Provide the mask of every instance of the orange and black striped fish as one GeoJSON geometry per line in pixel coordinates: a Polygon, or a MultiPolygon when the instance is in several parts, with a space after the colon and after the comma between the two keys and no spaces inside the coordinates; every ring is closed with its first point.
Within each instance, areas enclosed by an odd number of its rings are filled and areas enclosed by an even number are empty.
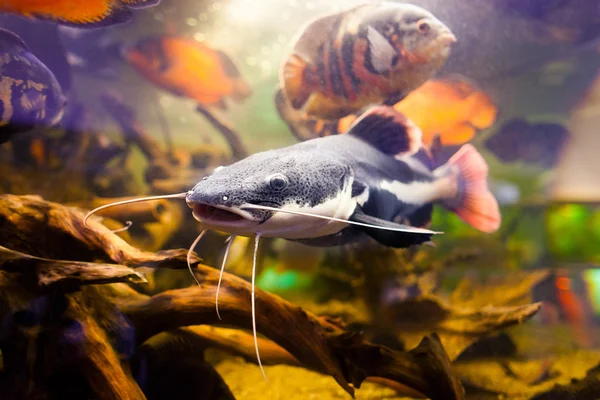
{"type": "MultiPolygon", "coordinates": [[[[470,141],[475,135],[478,130],[489,128],[495,121],[498,113],[497,107],[487,94],[477,89],[475,85],[464,78],[456,76],[439,79],[431,79],[413,91],[401,101],[394,105],[394,109],[405,115],[422,130],[422,142],[427,145],[432,144],[435,137],[439,137],[442,145],[449,146],[460,145],[470,141]]],[[[300,112],[285,107],[281,93],[277,93],[276,102],[279,113],[299,140],[303,140],[344,133],[359,115],[351,114],[338,120],[330,121],[312,118],[303,118],[300,112]]]]}
{"type": "Polygon", "coordinates": [[[361,5],[345,11],[320,17],[306,25],[294,41],[292,51],[283,64],[280,73],[280,84],[285,101],[295,110],[301,110],[306,116],[328,120],[339,119],[375,104],[393,105],[434,75],[445,62],[450,53],[450,45],[457,41],[451,30],[428,11],[415,5],[391,2],[379,2],[361,5]]]}
{"type": "Polygon", "coordinates": [[[165,35],[145,38],[139,41],[135,45],[122,48],[122,54],[126,61],[141,75],[155,85],[175,95],[195,100],[198,104],[216,107],[226,109],[225,98],[231,97],[235,102],[242,102],[252,94],[252,90],[240,73],[239,69],[231,58],[223,52],[212,48],[202,42],[189,38],[165,35]]]}
{"type": "Polygon", "coordinates": [[[78,1],[70,0],[1,0],[0,5],[0,13],[8,13],[20,15],[27,18],[51,21],[64,25],[82,28],[92,28],[129,22],[132,17],[132,10],[158,5],[161,0],[82,0],[78,1]]]}

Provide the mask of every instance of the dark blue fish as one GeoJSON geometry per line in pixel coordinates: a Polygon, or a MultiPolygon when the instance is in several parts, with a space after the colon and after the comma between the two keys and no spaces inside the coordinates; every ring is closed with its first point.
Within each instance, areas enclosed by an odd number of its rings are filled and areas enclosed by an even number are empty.
{"type": "Polygon", "coordinates": [[[27,45],[15,34],[0,28],[0,143],[7,141],[15,134],[27,131],[39,126],[46,127],[54,126],[61,120],[67,99],[63,96],[61,88],[54,75],[29,49],[27,45]]]}
{"type": "Polygon", "coordinates": [[[544,123],[530,124],[523,119],[519,118],[504,123],[495,134],[484,142],[484,146],[500,160],[505,163],[521,162],[546,168],[553,168],[557,163],[561,153],[570,136],[568,130],[562,125],[555,123],[544,123]]]}

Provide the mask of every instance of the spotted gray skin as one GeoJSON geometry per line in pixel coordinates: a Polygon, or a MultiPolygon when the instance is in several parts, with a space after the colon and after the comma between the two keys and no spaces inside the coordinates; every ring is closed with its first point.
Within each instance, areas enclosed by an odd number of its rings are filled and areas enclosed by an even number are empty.
{"type": "MultiPolygon", "coordinates": [[[[259,204],[276,207],[293,204],[298,206],[311,208],[337,196],[352,174],[351,168],[341,162],[330,159],[331,155],[329,151],[315,151],[314,143],[302,143],[291,147],[263,152],[252,155],[229,166],[217,169],[213,174],[205,177],[188,192],[187,199],[188,203],[200,203],[210,205],[220,205],[230,208],[239,207],[246,203],[259,204]],[[286,181],[285,187],[281,189],[271,182],[274,177],[281,178],[286,181]]],[[[271,211],[247,210],[258,220],[265,221],[273,215],[271,211]]]]}

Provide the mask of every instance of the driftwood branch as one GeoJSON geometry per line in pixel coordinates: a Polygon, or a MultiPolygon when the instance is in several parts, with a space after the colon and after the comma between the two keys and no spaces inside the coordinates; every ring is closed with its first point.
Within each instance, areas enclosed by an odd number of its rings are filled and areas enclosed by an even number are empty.
{"type": "MultiPolygon", "coordinates": [[[[285,349],[304,365],[311,369],[333,376],[340,385],[352,394],[353,390],[350,383],[357,388],[368,376],[384,378],[409,386],[433,399],[440,398],[449,399],[462,397],[462,387],[451,375],[448,359],[437,337],[426,337],[418,347],[409,352],[399,352],[364,341],[360,335],[347,332],[323,318],[317,318],[273,295],[257,290],[257,330],[285,349]]],[[[116,299],[121,309],[138,329],[139,341],[144,340],[160,332],[170,330],[181,326],[218,323],[214,305],[214,301],[218,272],[211,268],[200,266],[196,272],[202,286],[164,292],[143,301],[128,300],[120,302],[116,299]]],[[[250,292],[250,285],[240,278],[225,274],[220,296],[220,312],[224,323],[246,328],[251,327],[250,292]]]]}
{"type": "MultiPolygon", "coordinates": [[[[0,236],[5,247],[34,256],[52,259],[94,262],[106,262],[138,267],[187,268],[187,250],[168,250],[155,253],[144,252],[131,246],[99,222],[99,218],[92,217],[88,221],[89,228],[83,225],[84,211],[45,201],[38,196],[26,196],[0,195],[0,236]]],[[[193,254],[192,261],[199,262],[199,258],[193,254]]]]}
{"type": "Polygon", "coordinates": [[[36,277],[37,283],[40,287],[46,287],[58,283],[68,283],[75,282],[82,285],[89,284],[101,284],[121,282],[138,283],[146,283],[146,279],[139,273],[125,266],[113,264],[102,264],[85,262],[54,260],[31,256],[0,246],[0,270],[8,272],[23,274],[36,277]]]}
{"type": "Polygon", "coordinates": [[[113,348],[105,332],[92,317],[93,311],[82,305],[75,298],[71,298],[69,314],[77,320],[79,324],[82,338],[73,350],[82,356],[78,363],[87,377],[94,392],[99,399],[106,400],[142,400],[146,397],[133,378],[124,371],[118,355],[113,348]]]}
{"type": "MultiPolygon", "coordinates": [[[[450,371],[448,359],[436,336],[426,337],[419,346],[409,352],[394,351],[388,348],[368,343],[360,335],[348,332],[330,320],[312,315],[278,297],[261,290],[256,290],[257,319],[258,331],[285,349],[305,366],[332,376],[350,394],[368,377],[380,377],[404,384],[433,399],[463,399],[462,388],[450,371]]],[[[152,253],[136,250],[95,220],[90,221],[91,229],[82,225],[83,211],[44,201],[37,196],[0,196],[0,232],[6,247],[40,257],[92,261],[104,260],[132,267],[148,266],[174,268],[187,268],[185,249],[152,253]]],[[[184,326],[220,323],[214,309],[218,270],[199,264],[195,255],[192,260],[202,286],[164,292],[149,298],[128,296],[112,298],[132,324],[139,343],[161,332],[184,326]]],[[[251,327],[250,285],[247,281],[225,273],[220,296],[220,310],[224,323],[247,329],[251,327]]]]}
{"type": "Polygon", "coordinates": [[[121,127],[128,140],[132,141],[137,145],[148,160],[153,161],[157,160],[168,159],[168,154],[162,148],[159,143],[150,136],[141,125],[135,116],[135,112],[133,108],[127,104],[121,96],[113,92],[106,92],[100,98],[102,104],[105,108],[117,122],[121,127]]]}
{"type": "Polygon", "coordinates": [[[230,122],[226,121],[219,117],[212,111],[208,108],[200,105],[198,105],[196,109],[201,114],[221,133],[227,142],[231,150],[233,158],[238,160],[248,156],[248,152],[241,140],[239,133],[236,132],[230,122]]]}

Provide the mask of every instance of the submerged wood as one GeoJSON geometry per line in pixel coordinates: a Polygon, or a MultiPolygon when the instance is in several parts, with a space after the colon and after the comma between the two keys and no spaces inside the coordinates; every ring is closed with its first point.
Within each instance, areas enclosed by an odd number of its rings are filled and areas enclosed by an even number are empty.
{"type": "MultiPolygon", "coordinates": [[[[462,398],[462,389],[451,373],[449,362],[437,337],[425,337],[418,347],[408,352],[394,351],[386,347],[368,343],[358,334],[345,331],[324,318],[318,318],[273,295],[257,290],[257,330],[285,349],[308,368],[333,376],[340,385],[352,395],[353,391],[350,383],[357,388],[369,376],[385,378],[411,387],[433,399],[445,399],[462,398]]],[[[200,265],[196,274],[202,286],[163,292],[146,300],[115,300],[121,309],[137,328],[138,340],[144,340],[163,331],[189,325],[219,323],[214,306],[218,271],[200,265]]],[[[219,308],[224,324],[233,325],[247,329],[251,327],[250,292],[250,283],[225,273],[220,295],[219,308]]]]}
{"type": "MultiPolygon", "coordinates": [[[[164,212],[168,210],[168,200],[157,200],[150,202],[144,202],[129,204],[119,207],[109,208],[99,212],[98,215],[104,217],[122,221],[131,220],[137,223],[144,223],[155,222],[161,219],[164,212]]],[[[64,204],[70,206],[89,209],[94,209],[98,207],[119,201],[130,200],[140,196],[125,196],[127,197],[109,198],[104,198],[96,197],[88,201],[64,204]]]]}
{"type": "MultiPolygon", "coordinates": [[[[88,220],[88,228],[82,224],[86,211],[47,201],[38,196],[0,195],[0,235],[3,245],[12,250],[43,258],[92,262],[105,262],[138,267],[152,267],[187,268],[187,251],[182,249],[161,251],[156,253],[144,252],[131,246],[100,223],[100,218],[93,217],[88,220]]],[[[192,255],[192,262],[199,262],[198,256],[192,255]]]]}
{"type": "Polygon", "coordinates": [[[137,119],[133,108],[127,104],[123,98],[118,94],[114,92],[106,92],[101,97],[101,103],[121,127],[127,140],[134,142],[140,149],[147,159],[152,161],[160,159],[168,159],[168,153],[162,149],[159,143],[148,134],[137,119]]]}
{"type": "Polygon", "coordinates": [[[0,270],[9,272],[22,274],[36,279],[36,284],[41,287],[47,287],[59,283],[77,283],[82,285],[91,284],[101,284],[121,282],[138,283],[145,283],[146,279],[139,273],[125,266],[114,264],[104,264],[85,262],[54,260],[35,257],[0,246],[0,270]]]}
{"type": "Polygon", "coordinates": [[[235,131],[231,123],[217,116],[215,112],[204,106],[198,105],[196,108],[198,112],[204,116],[223,136],[229,145],[233,158],[238,160],[248,156],[248,152],[241,139],[241,135],[235,131]]]}
{"type": "Polygon", "coordinates": [[[474,257],[478,254],[467,252],[457,252],[441,260],[433,261],[429,264],[432,269],[424,275],[418,259],[426,256],[424,252],[416,253],[372,246],[364,246],[351,253],[350,262],[358,266],[365,276],[360,292],[370,315],[367,329],[380,333],[395,332],[406,349],[417,345],[423,336],[431,332],[438,334],[450,360],[454,361],[464,350],[484,337],[511,326],[519,324],[535,315],[541,309],[541,303],[532,303],[532,288],[548,276],[549,272],[544,270],[504,274],[499,278],[481,284],[467,278],[463,279],[447,300],[436,293],[436,273],[456,262],[474,257]],[[411,288],[412,297],[395,295],[407,287],[411,288]],[[404,276],[404,280],[392,285],[398,276],[404,276]],[[408,280],[417,272],[415,279],[408,280]]]}
{"type": "MultiPolygon", "coordinates": [[[[368,377],[380,377],[404,384],[433,399],[463,399],[462,387],[451,371],[448,359],[436,335],[425,337],[417,347],[408,352],[397,351],[367,342],[359,334],[348,332],[330,319],[314,316],[274,295],[257,289],[256,296],[258,331],[285,349],[307,367],[331,375],[350,395],[368,377]]],[[[186,250],[173,250],[151,253],[133,248],[93,218],[89,222],[91,229],[83,226],[82,219],[85,213],[80,210],[45,201],[36,196],[2,195],[0,199],[0,233],[5,247],[40,257],[93,262],[104,261],[135,267],[187,268],[186,250]]],[[[219,273],[216,269],[200,264],[196,255],[192,259],[201,286],[163,292],[152,297],[116,296],[112,298],[135,328],[135,335],[139,343],[161,332],[184,326],[219,323],[214,307],[217,282],[219,273]]],[[[220,310],[224,323],[246,329],[251,328],[250,283],[241,278],[225,273],[220,295],[220,310]]]]}

